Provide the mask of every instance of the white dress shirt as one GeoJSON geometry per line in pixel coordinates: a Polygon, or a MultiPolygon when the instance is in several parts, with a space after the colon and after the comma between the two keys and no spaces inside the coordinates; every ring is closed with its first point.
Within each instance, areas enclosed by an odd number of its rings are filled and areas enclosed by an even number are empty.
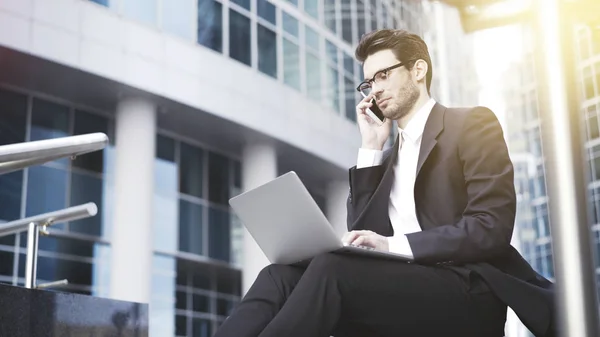
{"type": "MultiPolygon", "coordinates": [[[[416,176],[416,172],[424,128],[433,107],[436,103],[434,99],[430,99],[417,112],[409,122],[404,130],[399,128],[399,152],[393,168],[394,177],[389,202],[389,216],[394,232],[394,236],[388,238],[390,252],[413,255],[411,247],[405,234],[421,231],[416,214],[414,195],[414,187],[416,176]]],[[[357,169],[374,166],[381,165],[383,151],[360,148],[357,161],[357,169]]]]}

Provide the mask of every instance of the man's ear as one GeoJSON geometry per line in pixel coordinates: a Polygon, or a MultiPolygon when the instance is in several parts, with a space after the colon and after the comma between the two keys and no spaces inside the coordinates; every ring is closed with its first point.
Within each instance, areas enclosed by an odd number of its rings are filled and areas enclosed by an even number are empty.
{"type": "Polygon", "coordinates": [[[415,62],[413,69],[415,75],[415,79],[420,82],[421,81],[425,81],[426,79],[426,75],[428,71],[428,64],[424,60],[420,59],[415,62]]]}

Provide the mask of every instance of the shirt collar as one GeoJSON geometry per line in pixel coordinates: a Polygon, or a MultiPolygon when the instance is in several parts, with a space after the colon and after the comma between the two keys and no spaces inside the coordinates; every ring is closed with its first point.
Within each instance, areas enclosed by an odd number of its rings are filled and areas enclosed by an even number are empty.
{"type": "Polygon", "coordinates": [[[425,125],[432,110],[436,102],[433,98],[430,98],[417,112],[409,122],[404,130],[399,127],[398,126],[399,134],[403,136],[405,140],[409,140],[416,143],[422,135],[424,131],[425,125]]]}

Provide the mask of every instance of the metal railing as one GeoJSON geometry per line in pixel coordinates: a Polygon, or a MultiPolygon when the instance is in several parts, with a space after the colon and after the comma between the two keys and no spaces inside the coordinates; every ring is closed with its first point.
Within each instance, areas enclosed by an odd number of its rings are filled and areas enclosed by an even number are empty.
{"type": "MultiPolygon", "coordinates": [[[[66,157],[74,158],[81,155],[103,149],[108,143],[108,137],[102,133],[90,134],[6,145],[0,147],[0,175],[23,169],[29,166],[38,165],[66,157]]],[[[19,233],[27,231],[27,246],[25,284],[25,288],[47,288],[67,284],[69,280],[61,280],[39,285],[37,283],[37,263],[39,234],[49,235],[48,227],[56,223],[78,220],[95,216],[98,210],[95,203],[88,203],[5,223],[0,225],[0,237],[19,233]]]]}

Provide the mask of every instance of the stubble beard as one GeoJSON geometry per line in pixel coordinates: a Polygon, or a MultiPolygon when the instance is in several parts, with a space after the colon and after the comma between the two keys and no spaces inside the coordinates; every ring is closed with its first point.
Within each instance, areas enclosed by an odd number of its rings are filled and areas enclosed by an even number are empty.
{"type": "Polygon", "coordinates": [[[420,94],[419,90],[415,84],[410,80],[407,85],[399,90],[398,97],[399,97],[397,105],[394,110],[389,112],[386,117],[393,120],[399,120],[409,115],[412,109],[415,105],[419,98],[420,94]]]}

